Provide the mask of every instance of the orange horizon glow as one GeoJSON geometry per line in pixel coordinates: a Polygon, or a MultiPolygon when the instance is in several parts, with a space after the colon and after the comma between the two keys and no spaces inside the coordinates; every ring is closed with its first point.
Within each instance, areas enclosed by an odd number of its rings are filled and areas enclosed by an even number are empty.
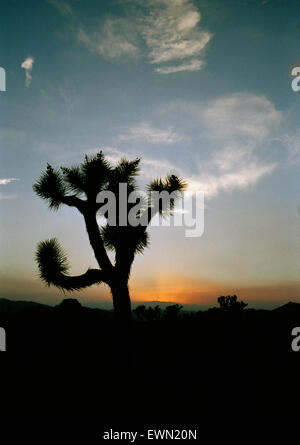
{"type": "MultiPolygon", "coordinates": [[[[131,299],[133,303],[144,303],[158,301],[164,303],[171,302],[187,305],[191,304],[213,306],[217,304],[217,299],[220,295],[237,294],[239,299],[249,303],[275,303],[285,301],[300,301],[299,283],[295,282],[278,283],[253,286],[252,284],[223,283],[183,276],[161,275],[157,274],[149,280],[131,279],[130,286],[131,299]]],[[[34,279],[19,278],[19,279],[2,276],[0,297],[7,298],[31,300],[47,304],[56,304],[66,298],[77,298],[83,305],[90,304],[112,303],[110,292],[107,286],[102,285],[93,287],[85,290],[72,293],[68,292],[64,293],[53,287],[48,287],[42,284],[38,277],[34,279]]]]}

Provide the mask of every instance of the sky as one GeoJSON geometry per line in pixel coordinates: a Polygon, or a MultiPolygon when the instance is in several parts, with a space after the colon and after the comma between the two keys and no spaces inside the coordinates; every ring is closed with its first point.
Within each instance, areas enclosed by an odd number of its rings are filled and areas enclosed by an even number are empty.
{"type": "MultiPolygon", "coordinates": [[[[172,172],[186,179],[190,189],[203,191],[205,196],[205,227],[202,237],[187,238],[183,227],[152,227],[150,248],[136,258],[129,283],[133,302],[155,301],[176,302],[195,307],[215,306],[218,295],[236,294],[252,307],[273,307],[288,301],[300,301],[300,212],[300,188],[298,179],[300,168],[300,94],[291,89],[291,68],[300,65],[300,3],[295,0],[143,0],[5,0],[1,2],[0,65],[6,72],[6,92],[0,92],[1,115],[0,128],[0,297],[30,300],[54,304],[67,297],[54,287],[47,288],[39,279],[34,257],[36,246],[40,240],[57,237],[68,255],[74,275],[96,265],[80,215],[73,208],[62,208],[57,212],[50,211],[45,203],[33,193],[32,186],[48,162],[57,167],[78,164],[85,154],[92,154],[101,149],[113,163],[124,155],[129,159],[142,158],[142,169],[139,182],[142,188],[152,179],[172,172]]],[[[111,304],[109,290],[102,285],[71,294],[83,304],[107,307],[111,304]]]]}

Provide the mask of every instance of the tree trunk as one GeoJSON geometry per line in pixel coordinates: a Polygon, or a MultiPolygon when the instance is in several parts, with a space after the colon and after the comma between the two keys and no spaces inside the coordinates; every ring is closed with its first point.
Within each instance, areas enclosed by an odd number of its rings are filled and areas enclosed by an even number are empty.
{"type": "Polygon", "coordinates": [[[132,317],[131,308],[131,303],[128,286],[127,282],[119,282],[111,285],[111,291],[113,299],[114,312],[116,317],[119,321],[123,321],[125,322],[130,321],[132,317]]]}
{"type": "Polygon", "coordinates": [[[129,375],[130,371],[132,368],[132,322],[131,303],[127,281],[119,280],[117,278],[111,286],[111,291],[113,299],[114,313],[116,322],[114,327],[113,338],[114,350],[119,358],[119,362],[122,367],[122,375],[129,375]]]}

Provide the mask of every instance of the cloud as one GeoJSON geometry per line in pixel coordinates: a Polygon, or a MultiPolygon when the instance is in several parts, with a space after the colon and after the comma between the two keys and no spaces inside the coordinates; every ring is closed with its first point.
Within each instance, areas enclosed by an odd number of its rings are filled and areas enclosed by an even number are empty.
{"type": "Polygon", "coordinates": [[[3,200],[14,199],[18,196],[16,194],[12,195],[6,195],[2,193],[0,193],[0,200],[3,200]]]}
{"type": "Polygon", "coordinates": [[[147,123],[141,123],[138,125],[134,126],[129,129],[126,133],[119,135],[119,140],[124,141],[139,141],[151,144],[160,144],[169,145],[174,144],[181,141],[184,137],[175,132],[172,127],[165,130],[160,129],[152,127],[147,123]]]}
{"type": "Polygon", "coordinates": [[[61,15],[65,16],[69,16],[73,14],[73,11],[70,5],[66,1],[60,0],[48,0],[48,3],[55,7],[61,15]]]}
{"type": "Polygon", "coordinates": [[[272,130],[278,126],[282,119],[282,115],[266,97],[249,93],[235,93],[210,101],[198,114],[203,120],[207,138],[212,139],[214,144],[220,147],[212,153],[209,159],[203,166],[205,173],[191,179],[192,188],[198,187],[206,192],[208,198],[215,196],[221,191],[227,191],[235,189],[244,189],[254,184],[266,175],[272,173],[276,166],[276,161],[264,158],[264,148],[272,137],[272,130]]]}
{"type": "Polygon", "coordinates": [[[209,102],[202,115],[209,127],[214,129],[217,136],[224,138],[232,137],[236,138],[245,137],[258,142],[268,136],[272,128],[279,124],[282,118],[281,113],[275,109],[275,107],[265,96],[248,93],[237,93],[225,96],[209,102]]]}
{"type": "Polygon", "coordinates": [[[201,17],[200,13],[190,0],[152,0],[146,1],[142,0],[138,3],[144,8],[137,10],[131,9],[131,16],[117,17],[107,17],[94,32],[87,31],[80,25],[77,36],[79,41],[85,45],[90,51],[105,57],[113,59],[123,56],[134,57],[140,53],[140,43],[144,43],[148,51],[148,59],[150,64],[156,65],[155,71],[160,74],[168,74],[185,71],[198,71],[205,66],[203,58],[205,49],[213,34],[199,27],[201,17]]]}
{"type": "Polygon", "coordinates": [[[297,130],[292,132],[281,135],[279,139],[282,144],[286,147],[287,152],[289,161],[294,164],[300,162],[300,130],[297,130]]]}
{"type": "MultiPolygon", "coordinates": [[[[131,141],[170,145],[184,139],[186,142],[185,149],[173,157],[173,162],[164,159],[161,151],[157,152],[155,159],[142,156],[142,178],[150,179],[158,176],[160,177],[171,171],[187,180],[190,190],[204,191],[206,200],[217,197],[220,193],[246,189],[253,186],[265,177],[272,174],[278,165],[278,152],[274,147],[274,143],[278,139],[276,131],[283,119],[282,114],[266,96],[247,93],[234,93],[203,103],[176,102],[164,108],[164,122],[168,114],[176,112],[175,116],[171,114],[171,120],[179,123],[176,133],[172,126],[164,130],[152,127],[149,123],[144,122],[131,127],[127,132],[118,136],[119,141],[131,141]],[[185,131],[189,130],[189,138],[181,135],[180,128],[185,131]]],[[[103,152],[108,153],[109,159],[116,162],[123,156],[128,157],[128,153],[113,147],[106,147],[103,152]]],[[[299,138],[289,139],[290,155],[293,159],[299,151],[299,138]]],[[[284,141],[278,141],[282,146],[284,141]]]]}
{"type": "Polygon", "coordinates": [[[185,71],[197,71],[201,69],[201,68],[205,66],[205,62],[201,60],[195,59],[194,59],[189,62],[185,63],[175,66],[171,66],[159,67],[155,69],[155,71],[161,74],[168,74],[185,71]]]}
{"type": "Polygon", "coordinates": [[[204,191],[206,199],[210,199],[218,195],[222,191],[231,191],[235,189],[244,189],[254,184],[264,176],[272,173],[276,165],[275,163],[266,165],[262,165],[257,161],[253,160],[250,164],[237,166],[237,169],[225,173],[221,171],[215,174],[207,173],[197,176],[192,176],[188,178],[189,190],[195,191],[197,190],[204,191]]]}
{"type": "Polygon", "coordinates": [[[28,88],[31,83],[32,79],[31,73],[33,66],[34,60],[32,57],[28,57],[22,62],[21,66],[25,71],[25,84],[28,88]]]}
{"type": "MultiPolygon", "coordinates": [[[[18,178],[0,178],[0,185],[6,185],[12,182],[13,181],[17,181],[20,179],[18,178]]],[[[17,198],[15,197],[18,195],[7,195],[0,192],[0,200],[11,199],[17,198]]]]}
{"type": "MultiPolygon", "coordinates": [[[[191,175],[186,171],[178,167],[169,161],[164,159],[155,159],[143,156],[141,161],[142,179],[151,180],[156,177],[164,177],[169,173],[174,173],[184,178],[188,183],[188,191],[205,191],[205,200],[215,198],[221,191],[228,192],[237,189],[245,189],[260,180],[264,176],[272,173],[275,167],[275,163],[267,165],[261,165],[258,160],[252,159],[251,164],[244,164],[236,165],[236,168],[225,172],[220,170],[214,173],[211,173],[215,166],[213,162],[209,161],[203,167],[204,173],[199,175],[191,175]]],[[[123,157],[131,159],[135,157],[114,147],[103,147],[104,154],[109,161],[115,164],[123,157]]],[[[90,152],[92,153],[99,151],[95,149],[90,152]]]]}
{"type": "Polygon", "coordinates": [[[18,178],[0,178],[0,185],[6,185],[13,181],[16,181],[20,179],[18,178]]]}
{"type": "MultiPolygon", "coordinates": [[[[189,134],[193,136],[194,145],[192,152],[194,157],[192,174],[187,171],[183,172],[189,183],[191,188],[205,191],[208,199],[216,196],[221,192],[237,189],[245,189],[255,184],[264,177],[272,173],[279,162],[278,154],[284,144],[278,139],[277,130],[283,120],[282,114],[266,96],[243,92],[222,96],[207,102],[197,103],[177,101],[161,108],[161,112],[166,115],[171,115],[172,119],[184,125],[189,134]]],[[[289,141],[291,156],[299,149],[299,143],[294,139],[289,141]]]]}
{"type": "Polygon", "coordinates": [[[201,19],[201,15],[197,8],[188,0],[151,0],[150,3],[151,10],[149,15],[145,16],[142,20],[142,34],[149,49],[149,58],[151,64],[157,64],[175,62],[185,60],[186,62],[179,66],[169,66],[156,69],[159,74],[167,74],[179,71],[193,71],[200,70],[204,65],[203,61],[196,58],[202,56],[205,48],[213,36],[211,33],[202,29],[198,26],[201,19]]]}
{"type": "Polygon", "coordinates": [[[78,40],[82,43],[86,45],[91,52],[95,52],[104,57],[110,58],[112,59],[120,57],[124,55],[132,57],[136,56],[139,51],[136,41],[137,37],[135,29],[128,20],[121,18],[107,18],[100,31],[96,31],[91,36],[80,27],[78,31],[78,40]]]}
{"type": "Polygon", "coordinates": [[[143,174],[144,177],[148,179],[152,179],[158,177],[164,177],[169,173],[179,174],[180,170],[167,160],[163,159],[155,159],[144,157],[143,157],[141,162],[143,174]]]}

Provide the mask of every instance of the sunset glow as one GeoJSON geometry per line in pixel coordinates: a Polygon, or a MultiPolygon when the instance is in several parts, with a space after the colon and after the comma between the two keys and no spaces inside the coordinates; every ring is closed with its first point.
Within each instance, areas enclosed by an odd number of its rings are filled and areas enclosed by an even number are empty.
{"type": "MultiPolygon", "coordinates": [[[[206,2],[188,0],[135,2],[90,2],[88,8],[84,1],[65,2],[53,1],[19,3],[21,22],[16,22],[8,1],[4,6],[12,38],[2,35],[5,44],[1,62],[6,71],[7,91],[0,93],[4,111],[0,131],[1,153],[0,186],[1,287],[0,296],[13,299],[30,299],[55,304],[65,296],[58,289],[45,287],[38,277],[34,254],[38,241],[57,237],[68,256],[72,274],[80,274],[97,265],[86,235],[83,218],[74,208],[62,207],[56,212],[49,211],[46,204],[34,194],[32,187],[48,162],[56,168],[75,165],[87,154],[92,155],[101,149],[113,165],[124,156],[131,160],[141,156],[140,186],[143,191],[151,180],[172,173],[187,181],[190,190],[202,190],[205,196],[204,233],[201,237],[187,238],[183,227],[150,227],[150,247],[135,258],[129,284],[133,302],[176,302],[199,307],[215,305],[218,295],[237,293],[250,304],[267,307],[292,300],[300,301],[299,270],[299,165],[299,94],[291,88],[291,69],[299,59],[299,35],[295,18],[299,16],[295,3],[247,1],[238,2],[214,0],[206,2]]],[[[69,294],[83,303],[102,306],[112,305],[108,286],[95,286],[89,289],[69,294]]]]}

